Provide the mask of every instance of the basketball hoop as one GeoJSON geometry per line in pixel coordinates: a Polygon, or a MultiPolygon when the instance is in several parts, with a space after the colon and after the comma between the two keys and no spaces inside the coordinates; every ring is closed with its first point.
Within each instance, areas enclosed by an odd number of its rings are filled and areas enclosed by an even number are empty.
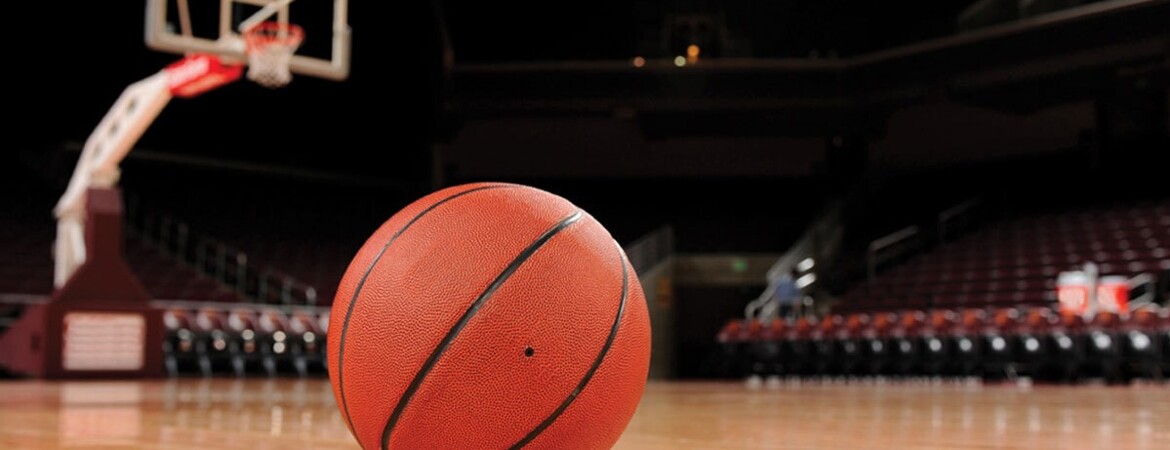
{"type": "Polygon", "coordinates": [[[246,53],[249,64],[247,75],[249,79],[261,85],[271,88],[283,87],[291,81],[291,74],[289,67],[293,55],[302,42],[304,37],[303,27],[293,24],[283,24],[272,20],[258,24],[245,32],[243,36],[246,46],[246,53]]]}

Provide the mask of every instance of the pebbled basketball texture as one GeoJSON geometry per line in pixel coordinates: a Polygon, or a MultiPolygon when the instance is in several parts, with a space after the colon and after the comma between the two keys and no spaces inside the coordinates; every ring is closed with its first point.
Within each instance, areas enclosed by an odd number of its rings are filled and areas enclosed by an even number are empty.
{"type": "Polygon", "coordinates": [[[650,322],[641,286],[621,247],[598,221],[562,197],[530,186],[502,183],[478,183],[444,188],[413,202],[384,222],[360,248],[341,280],[332,309],[327,352],[330,378],[342,418],[364,449],[605,449],[613,446],[630,421],[645,388],[650,358],[650,322]]]}

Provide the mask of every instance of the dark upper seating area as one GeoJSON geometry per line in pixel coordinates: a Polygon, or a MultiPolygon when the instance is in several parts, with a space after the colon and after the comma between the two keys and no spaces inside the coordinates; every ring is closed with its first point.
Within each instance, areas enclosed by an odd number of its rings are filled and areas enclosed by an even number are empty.
{"type": "MultiPolygon", "coordinates": [[[[54,237],[52,220],[21,220],[18,215],[5,217],[1,226],[6,230],[0,243],[0,249],[4,249],[5,256],[0,262],[0,293],[42,296],[50,294],[53,288],[53,263],[51,248],[54,237]]],[[[209,277],[162,254],[156,249],[137,239],[131,238],[126,240],[125,255],[127,262],[153,297],[160,299],[174,299],[208,301],[239,301],[240,297],[233,291],[225,288],[209,277]]],[[[33,216],[30,210],[25,218],[33,216]]]]}
{"type": "MultiPolygon", "coordinates": [[[[126,192],[134,197],[142,216],[133,218],[153,241],[174,240],[174,230],[166,237],[161,229],[182,222],[190,232],[188,246],[194,247],[207,238],[227,247],[232,265],[237,255],[244,254],[250,278],[268,274],[278,278],[288,277],[302,288],[312,288],[316,295],[316,304],[327,305],[332,302],[335,288],[350,260],[367,237],[384,221],[405,204],[406,198],[383,187],[362,187],[361,180],[323,181],[268,174],[259,174],[195,168],[165,167],[156,171],[166,176],[152,174],[153,167],[137,166],[124,181],[126,192]],[[155,188],[161,184],[169,187],[164,190],[155,188]]],[[[260,302],[274,301],[270,298],[253,298],[260,302]]],[[[196,255],[188,254],[187,259],[196,260],[196,255]]]]}
{"type": "Polygon", "coordinates": [[[899,308],[922,308],[989,307],[1027,305],[1051,305],[1056,299],[1056,282],[1059,272],[1078,269],[1087,262],[1097,263],[1102,275],[1133,276],[1170,270],[1170,199],[1141,201],[1117,205],[1084,207],[1002,219],[954,241],[944,244],[885,271],[849,290],[833,309],[838,312],[872,311],[899,308]]]}
{"type": "Polygon", "coordinates": [[[47,209],[36,213],[34,209],[23,203],[17,203],[8,208],[8,213],[0,216],[0,251],[3,255],[0,259],[0,293],[46,295],[52,290],[53,262],[51,251],[51,244],[53,237],[54,223],[47,209]]]}
{"type": "Polygon", "coordinates": [[[238,302],[244,300],[238,293],[192,267],[177,261],[172,257],[164,254],[150,244],[135,238],[128,238],[126,243],[125,254],[127,262],[137,275],[142,283],[155,299],[227,302],[238,302]]]}
{"type": "Polygon", "coordinates": [[[53,263],[51,248],[55,227],[55,222],[51,210],[57,200],[57,196],[44,180],[14,161],[7,164],[0,164],[0,190],[3,200],[0,209],[0,294],[21,294],[46,295],[52,290],[53,263]]]}

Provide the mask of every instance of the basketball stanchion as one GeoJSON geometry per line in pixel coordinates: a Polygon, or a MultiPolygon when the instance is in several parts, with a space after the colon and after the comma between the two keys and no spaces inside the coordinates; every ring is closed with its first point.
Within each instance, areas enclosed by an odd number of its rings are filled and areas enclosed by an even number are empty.
{"type": "Polygon", "coordinates": [[[182,59],[127,87],[87,139],[65,192],[54,208],[57,224],[54,245],[54,290],[48,302],[32,307],[0,341],[0,362],[20,373],[49,378],[137,376],[160,376],[163,368],[161,347],[151,342],[162,342],[165,329],[161,313],[146,305],[152,299],[126,264],[120,249],[123,206],[118,185],[121,173],[119,165],[173,97],[192,98],[239,80],[247,63],[249,80],[274,89],[289,84],[293,72],[339,80],[348,77],[349,38],[346,0],[335,0],[333,36],[335,54],[328,59],[295,54],[306,34],[300,26],[288,22],[290,0],[261,1],[261,9],[243,22],[239,35],[228,26],[234,19],[234,2],[218,2],[221,36],[213,40],[197,36],[186,21],[190,19],[187,2],[179,3],[178,15],[184,19],[181,33],[175,34],[168,26],[167,1],[147,0],[146,41],[152,48],[182,54],[182,59]],[[78,339],[79,333],[98,333],[107,341],[136,350],[123,359],[101,356],[110,349],[90,346],[96,340],[78,339]],[[41,336],[46,336],[47,345],[40,345],[41,336]]]}
{"type": "Polygon", "coordinates": [[[196,54],[189,55],[170,65],[165,70],[168,87],[172,95],[183,98],[192,98],[209,91],[238,80],[241,76],[243,69],[242,65],[226,63],[214,54],[196,54]]]}

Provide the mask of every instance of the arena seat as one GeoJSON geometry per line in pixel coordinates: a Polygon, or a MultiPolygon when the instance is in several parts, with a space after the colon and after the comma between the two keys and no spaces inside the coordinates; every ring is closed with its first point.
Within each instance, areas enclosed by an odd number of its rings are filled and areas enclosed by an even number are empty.
{"type": "Polygon", "coordinates": [[[1060,353],[1055,347],[1055,341],[1049,338],[1054,328],[1059,325],[1060,318],[1051,307],[1029,307],[1023,310],[1023,317],[1014,330],[1005,330],[1004,335],[1008,340],[1016,370],[1019,375],[1040,379],[1050,378],[1056,358],[1060,353]]]}
{"type": "Polygon", "coordinates": [[[818,374],[817,370],[817,354],[812,339],[813,331],[818,328],[818,321],[816,317],[810,316],[805,316],[798,319],[795,325],[786,329],[783,339],[781,353],[786,356],[783,361],[783,373],[787,375],[805,376],[818,374]]]}
{"type": "Polygon", "coordinates": [[[924,328],[927,324],[927,317],[925,312],[920,310],[908,310],[899,314],[899,320],[891,331],[891,338],[894,344],[895,362],[893,374],[905,376],[925,373],[925,356],[921,340],[924,328]]]}
{"type": "Polygon", "coordinates": [[[233,308],[227,313],[228,321],[228,330],[230,337],[230,359],[235,375],[241,377],[255,373],[274,374],[274,370],[266,364],[266,354],[269,348],[263,344],[266,337],[258,322],[258,313],[253,309],[246,307],[233,308]]]}
{"type": "Polygon", "coordinates": [[[320,346],[319,350],[322,358],[327,358],[328,354],[328,345],[325,345],[328,341],[330,317],[331,313],[330,309],[325,309],[316,313],[314,318],[316,326],[319,331],[318,340],[320,342],[320,346]]]}
{"type": "Polygon", "coordinates": [[[200,356],[201,371],[205,377],[220,373],[238,373],[233,364],[233,347],[236,343],[235,335],[229,329],[227,314],[219,308],[211,307],[204,307],[196,310],[194,323],[196,328],[197,350],[200,356]]]}
{"type": "Polygon", "coordinates": [[[723,378],[735,378],[746,376],[750,368],[750,354],[747,327],[744,319],[732,319],[727,321],[716,335],[716,341],[720,348],[719,363],[715,371],[715,376],[723,378]]]}
{"type": "Polygon", "coordinates": [[[939,309],[931,312],[929,322],[924,326],[918,339],[922,354],[922,370],[924,375],[933,376],[941,376],[954,375],[954,365],[955,361],[953,352],[947,345],[948,340],[954,333],[958,320],[958,314],[955,310],[947,309],[939,309]]]}
{"type": "Polygon", "coordinates": [[[1117,336],[1120,348],[1120,376],[1127,381],[1140,377],[1147,377],[1153,379],[1161,379],[1163,375],[1161,370],[1162,364],[1162,343],[1159,337],[1160,319],[1159,314],[1160,310],[1153,308],[1142,308],[1127,316],[1123,316],[1117,330],[1117,336]]]}
{"type": "Polygon", "coordinates": [[[1081,315],[1064,312],[1060,312],[1058,323],[1049,328],[1049,332],[1046,338],[1050,343],[1049,347],[1055,351],[1050,355],[1053,380],[1070,382],[1080,379],[1080,370],[1086,358],[1085,351],[1085,321],[1081,315]]]}
{"type": "Polygon", "coordinates": [[[759,357],[757,353],[759,347],[758,343],[761,342],[764,329],[764,323],[759,319],[752,318],[746,322],[747,326],[740,332],[744,334],[741,336],[743,364],[742,369],[746,374],[755,374],[761,372],[758,363],[759,357]]]}
{"type": "Polygon", "coordinates": [[[1014,307],[996,308],[990,320],[985,322],[980,332],[978,344],[981,370],[979,374],[986,378],[1002,378],[1006,376],[1013,376],[1018,373],[1018,365],[1020,358],[1017,348],[1012,345],[1011,337],[1018,335],[1024,320],[1018,308],[1014,307]]]}
{"type": "Polygon", "coordinates": [[[847,316],[844,326],[837,329],[835,340],[835,352],[840,365],[840,372],[844,375],[855,376],[868,374],[870,366],[867,361],[865,330],[870,328],[872,317],[867,313],[854,313],[847,316]]]}
{"type": "Polygon", "coordinates": [[[163,320],[165,328],[165,336],[163,344],[165,369],[168,375],[175,376],[200,370],[200,355],[197,349],[197,342],[196,329],[192,312],[184,308],[169,308],[163,311],[163,320]]]}
{"type": "Polygon", "coordinates": [[[841,375],[843,368],[843,357],[839,352],[841,336],[837,332],[844,329],[845,317],[839,314],[831,314],[824,317],[811,331],[809,338],[814,353],[813,370],[815,374],[824,375],[841,375]]]}
{"type": "Polygon", "coordinates": [[[763,376],[778,376],[782,374],[782,361],[784,357],[782,350],[782,340],[788,326],[788,320],[777,318],[770,321],[761,331],[759,338],[755,340],[754,360],[752,372],[756,375],[763,376]]]}
{"type": "Polygon", "coordinates": [[[978,376],[983,374],[983,360],[987,347],[985,343],[989,335],[998,331],[989,329],[988,312],[980,308],[968,308],[960,311],[958,323],[954,327],[952,332],[944,338],[944,343],[952,358],[949,373],[958,376],[978,376]]]}
{"type": "Polygon", "coordinates": [[[1099,377],[1111,382],[1121,381],[1121,344],[1118,333],[1121,325],[1121,319],[1118,314],[1107,311],[1098,311],[1088,322],[1082,335],[1082,340],[1085,350],[1085,359],[1081,368],[1083,375],[1091,377],[1099,377]]]}
{"type": "Polygon", "coordinates": [[[295,370],[297,374],[303,377],[315,373],[321,373],[325,371],[324,347],[325,341],[325,333],[320,328],[312,313],[304,311],[295,311],[289,316],[288,327],[290,338],[290,352],[292,356],[295,370]]]}
{"type": "Polygon", "coordinates": [[[293,342],[301,337],[292,334],[289,318],[283,311],[275,308],[266,308],[257,313],[257,322],[258,340],[260,348],[261,362],[265,374],[271,376],[281,373],[298,372],[298,365],[291,347],[293,342]]]}
{"type": "Polygon", "coordinates": [[[857,369],[859,373],[870,375],[890,375],[894,372],[896,357],[890,331],[896,326],[898,318],[896,313],[885,311],[874,313],[873,317],[861,331],[861,358],[863,366],[857,369]]]}
{"type": "Polygon", "coordinates": [[[1160,324],[1158,333],[1161,353],[1161,372],[1164,376],[1170,373],[1170,304],[1161,309],[1160,316],[1160,324]]]}

